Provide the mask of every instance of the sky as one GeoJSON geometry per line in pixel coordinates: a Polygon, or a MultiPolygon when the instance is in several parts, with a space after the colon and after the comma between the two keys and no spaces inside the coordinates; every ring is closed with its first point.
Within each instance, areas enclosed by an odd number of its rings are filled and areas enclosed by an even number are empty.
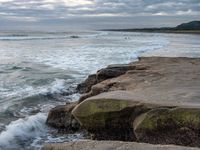
{"type": "Polygon", "coordinates": [[[0,30],[13,30],[17,29],[26,30],[65,30],[100,29],[135,28],[158,27],[172,27],[184,22],[188,22],[194,20],[200,20],[200,0],[0,0],[0,30]]]}

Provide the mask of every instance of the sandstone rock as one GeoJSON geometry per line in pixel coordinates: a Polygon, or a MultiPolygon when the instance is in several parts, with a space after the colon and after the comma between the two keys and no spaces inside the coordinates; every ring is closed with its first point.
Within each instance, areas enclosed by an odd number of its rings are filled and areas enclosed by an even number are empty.
{"type": "Polygon", "coordinates": [[[163,108],[161,109],[154,109],[137,117],[134,122],[134,132],[136,136],[138,141],[142,142],[146,142],[155,144],[159,143],[160,144],[173,144],[189,146],[196,146],[200,147],[200,134],[199,136],[200,130],[200,109],[194,108],[179,108],[169,109],[163,108]]]}
{"type": "Polygon", "coordinates": [[[159,107],[157,105],[149,104],[142,103],[133,99],[132,97],[132,93],[125,91],[112,91],[114,92],[109,92],[100,94],[96,96],[89,98],[78,105],[73,109],[72,113],[82,126],[92,133],[95,133],[94,139],[101,139],[124,140],[128,140],[130,141],[134,139],[133,131],[131,123],[137,115],[147,111],[155,107],[159,107]]]}
{"type": "Polygon", "coordinates": [[[102,69],[97,72],[97,81],[98,83],[107,79],[116,77],[126,73],[126,71],[130,70],[135,69],[135,66],[133,65],[126,64],[124,65],[111,65],[106,68],[102,69]]]}
{"type": "Polygon", "coordinates": [[[86,99],[90,97],[95,96],[101,93],[105,92],[112,91],[111,88],[116,84],[118,83],[113,82],[109,82],[109,84],[105,81],[102,82],[92,86],[91,90],[89,90],[91,91],[82,95],[81,96],[79,99],[79,103],[86,99]]]}
{"type": "MultiPolygon", "coordinates": [[[[97,81],[101,81],[99,84],[93,85],[90,92],[83,96],[79,104],[73,109],[72,113],[82,126],[94,134],[94,139],[124,140],[128,141],[137,140],[145,141],[149,142],[150,140],[157,141],[161,143],[172,143],[170,139],[169,142],[165,140],[167,136],[163,130],[156,130],[161,137],[162,135],[160,142],[156,137],[154,140],[154,134],[143,133],[138,129],[133,132],[133,122],[138,116],[160,108],[164,114],[165,109],[184,108],[182,113],[185,114],[186,110],[200,109],[200,95],[199,91],[200,83],[200,58],[165,58],[155,57],[145,58],[141,57],[138,62],[129,64],[134,68],[125,69],[125,73],[120,75],[116,77],[113,72],[107,74],[105,70],[101,70],[96,74],[100,73],[99,80],[97,76],[97,81]],[[114,78],[110,77],[114,75],[114,78]],[[146,136],[139,136],[144,135],[146,136]]],[[[184,141],[195,146],[200,146],[194,142],[200,143],[199,138],[195,132],[199,132],[199,128],[195,126],[193,122],[192,126],[195,127],[195,130],[186,124],[182,124],[179,128],[175,128],[171,134],[175,134],[171,136],[175,144],[188,145],[183,142],[178,141],[184,141]],[[192,137],[193,141],[189,142],[190,139],[183,138],[183,140],[179,140],[182,134],[177,134],[185,131],[185,135],[192,137]],[[176,134],[179,136],[174,136],[176,134]]],[[[167,121],[166,121],[163,127],[168,128],[167,121]]],[[[183,115],[178,116],[185,119],[183,115]]],[[[176,122],[174,123],[179,125],[181,124],[176,122]]],[[[195,114],[199,117],[199,113],[195,114]]]]}
{"type": "Polygon", "coordinates": [[[184,147],[180,146],[166,145],[154,145],[141,143],[129,142],[111,141],[89,141],[89,140],[87,141],[68,142],[63,143],[53,144],[47,144],[41,149],[44,150],[199,150],[198,148],[184,147]]]}
{"type": "Polygon", "coordinates": [[[129,64],[125,65],[122,64],[118,65],[111,65],[96,72],[98,73],[90,75],[89,75],[87,79],[82,83],[77,85],[77,91],[82,94],[84,93],[88,93],[91,90],[92,86],[105,80],[119,76],[126,73],[126,71],[130,70],[135,69],[135,66],[133,65],[127,65],[129,64]]]}
{"type": "Polygon", "coordinates": [[[71,104],[61,105],[56,107],[50,110],[50,111],[47,118],[46,123],[47,124],[50,126],[55,127],[53,128],[64,129],[67,131],[72,130],[78,130],[80,126],[79,124],[71,114],[72,109],[76,106],[77,103],[69,103],[71,104]]]}

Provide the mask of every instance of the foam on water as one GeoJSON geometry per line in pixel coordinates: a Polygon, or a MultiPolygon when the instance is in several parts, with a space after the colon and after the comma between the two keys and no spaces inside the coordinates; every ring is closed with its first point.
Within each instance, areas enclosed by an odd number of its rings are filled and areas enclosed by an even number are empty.
{"type": "Polygon", "coordinates": [[[65,83],[66,81],[63,79],[55,79],[55,80],[50,87],[50,92],[54,94],[55,93],[62,93],[66,92],[66,88],[65,83]]]}
{"type": "Polygon", "coordinates": [[[50,52],[46,58],[43,54],[37,57],[32,61],[36,61],[56,68],[74,70],[80,71],[78,75],[77,73],[77,77],[81,77],[81,75],[85,75],[89,73],[87,72],[92,72],[97,70],[110,64],[123,63],[128,63],[137,59],[138,55],[147,51],[149,51],[161,48],[167,45],[168,43],[164,40],[160,39],[161,42],[157,43],[155,38],[155,40],[154,41],[146,42],[147,46],[142,45],[138,46],[130,45],[126,45],[108,46],[108,47],[104,45],[90,45],[90,44],[79,47],[68,48],[68,53],[62,50],[57,50],[58,53],[50,52]]]}
{"type": "Polygon", "coordinates": [[[68,88],[66,84],[66,80],[62,79],[57,79],[57,78],[50,84],[45,86],[35,87],[28,85],[23,85],[21,88],[20,86],[16,86],[14,90],[12,92],[8,90],[4,89],[1,89],[1,97],[4,101],[4,103],[1,102],[2,104],[0,112],[4,112],[7,108],[11,106],[16,102],[21,99],[24,99],[35,96],[36,95],[49,95],[60,94],[64,93],[68,91],[68,88]],[[12,101],[9,101],[9,99],[12,99],[12,101]]]}
{"type": "Polygon", "coordinates": [[[0,41],[14,41],[31,40],[50,40],[54,39],[52,40],[59,39],[69,39],[74,37],[75,36],[78,38],[94,38],[100,36],[104,36],[108,34],[107,32],[88,32],[87,34],[77,33],[74,35],[74,34],[67,33],[63,32],[65,33],[59,32],[61,33],[52,34],[54,33],[39,33],[32,35],[34,33],[30,34],[18,34],[20,33],[14,34],[8,34],[0,35],[0,41]],[[78,37],[77,35],[78,34],[78,37]]]}
{"type": "Polygon", "coordinates": [[[43,113],[38,113],[38,114],[21,119],[19,119],[10,123],[10,124],[6,126],[6,129],[2,132],[0,134],[0,148],[1,150],[6,149],[10,149],[8,150],[15,149],[22,149],[25,145],[26,142],[30,142],[30,140],[41,136],[44,136],[47,131],[47,129],[45,125],[46,115],[43,113]]]}

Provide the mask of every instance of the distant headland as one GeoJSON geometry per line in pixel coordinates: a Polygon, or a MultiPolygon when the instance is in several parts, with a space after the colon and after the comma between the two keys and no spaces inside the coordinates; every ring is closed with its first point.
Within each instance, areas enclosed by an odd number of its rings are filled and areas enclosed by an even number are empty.
{"type": "Polygon", "coordinates": [[[191,33],[200,34],[200,21],[193,21],[186,23],[181,23],[183,24],[178,25],[175,27],[169,27],[153,28],[140,28],[124,29],[105,29],[102,31],[115,31],[132,32],[152,32],[169,33],[191,33]]]}

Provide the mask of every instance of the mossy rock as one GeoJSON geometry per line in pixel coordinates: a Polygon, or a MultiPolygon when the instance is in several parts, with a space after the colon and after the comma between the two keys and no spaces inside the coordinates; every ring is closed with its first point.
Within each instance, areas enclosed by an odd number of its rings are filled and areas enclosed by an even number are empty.
{"type": "Polygon", "coordinates": [[[73,109],[72,114],[79,122],[84,128],[88,129],[107,128],[108,126],[113,128],[115,127],[120,128],[126,124],[127,127],[130,122],[131,129],[132,127],[132,122],[135,117],[142,113],[146,112],[151,109],[154,108],[160,107],[159,105],[153,104],[148,104],[135,100],[131,92],[123,91],[114,91],[112,92],[108,92],[102,93],[96,96],[91,97],[87,99],[79,104],[73,109]]]}
{"type": "Polygon", "coordinates": [[[181,145],[200,146],[200,138],[199,134],[200,132],[200,109],[196,108],[177,108],[169,109],[165,108],[161,108],[159,109],[155,109],[143,114],[136,118],[133,124],[134,132],[137,139],[142,142],[149,142],[155,144],[177,144],[181,145]]]}
{"type": "Polygon", "coordinates": [[[73,109],[72,113],[82,126],[84,128],[92,134],[92,138],[96,140],[118,140],[131,141],[135,138],[133,134],[133,131],[131,123],[133,121],[132,116],[132,114],[134,110],[135,104],[129,101],[112,99],[95,99],[91,100],[86,100],[81,103],[76,107],[73,109]]]}
{"type": "Polygon", "coordinates": [[[109,121],[111,122],[112,121],[121,122],[120,119],[123,119],[119,117],[123,115],[129,113],[124,111],[128,108],[130,108],[134,106],[134,105],[132,102],[123,100],[107,99],[96,99],[94,100],[88,100],[84,101],[77,106],[72,112],[73,116],[80,122],[83,127],[87,129],[104,128],[107,126],[109,121]]]}

